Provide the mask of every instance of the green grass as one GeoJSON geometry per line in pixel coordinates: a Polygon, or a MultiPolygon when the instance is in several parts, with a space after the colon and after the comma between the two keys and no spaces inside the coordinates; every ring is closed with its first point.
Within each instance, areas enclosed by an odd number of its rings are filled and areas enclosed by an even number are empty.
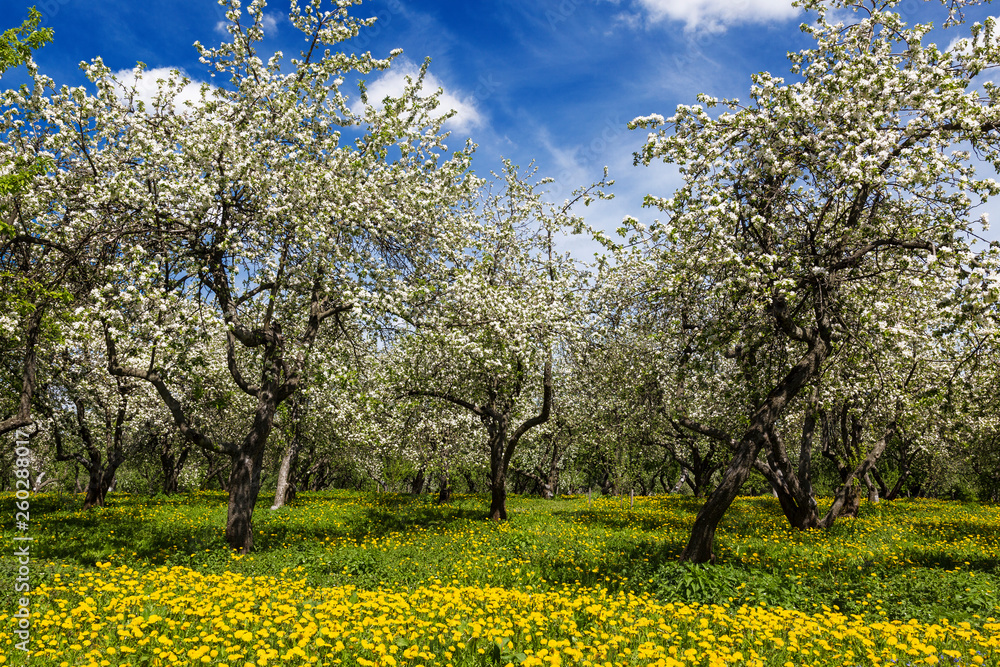
{"type": "MultiPolygon", "coordinates": [[[[834,609],[872,619],[968,622],[979,627],[987,617],[1000,617],[1000,507],[916,499],[863,505],[858,519],[842,520],[830,531],[799,532],[789,529],[772,498],[739,498],[717,533],[718,565],[692,568],[676,562],[701,501],[686,497],[636,498],[634,509],[620,498],[542,500],[516,497],[509,499],[510,521],[501,525],[483,520],[488,502],[484,497],[459,496],[449,505],[437,506],[431,497],[335,492],[302,494],[294,504],[274,513],[262,502],[254,515],[256,553],[245,557],[232,556],[222,541],[227,502],[224,493],[204,492],[166,497],[110,496],[108,507],[82,512],[80,496],[42,495],[31,498],[32,576],[36,582],[93,568],[98,561],[125,564],[142,571],[161,565],[182,565],[204,573],[234,572],[251,576],[281,576],[292,571],[317,586],[355,585],[363,589],[408,589],[428,582],[532,590],[590,587],[649,593],[664,601],[762,605],[812,612],[834,609]]],[[[13,495],[0,495],[4,519],[1,549],[13,552],[13,495]]],[[[16,564],[4,559],[0,579],[12,580],[16,564]]],[[[0,601],[10,609],[14,600],[13,586],[0,591],[0,601]]]]}

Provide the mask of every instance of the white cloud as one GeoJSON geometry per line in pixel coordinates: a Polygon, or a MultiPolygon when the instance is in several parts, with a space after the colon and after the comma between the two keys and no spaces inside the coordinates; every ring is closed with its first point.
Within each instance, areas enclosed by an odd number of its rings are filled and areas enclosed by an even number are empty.
{"type": "MultiPolygon", "coordinates": [[[[265,37],[274,35],[278,28],[278,23],[284,16],[276,13],[264,13],[261,26],[264,33],[265,37]]],[[[215,31],[224,35],[228,35],[227,27],[232,24],[227,20],[221,20],[215,24],[215,31]]]]}
{"type": "Polygon", "coordinates": [[[265,33],[265,35],[274,33],[277,29],[278,21],[282,16],[278,14],[265,14],[263,16],[262,27],[265,33]]]}
{"type": "MultiPolygon", "coordinates": [[[[954,53],[957,55],[971,55],[972,51],[972,38],[967,36],[955,35],[949,43],[945,51],[954,53]]],[[[1000,40],[1000,36],[994,33],[991,42],[994,47],[1000,40]]],[[[990,16],[986,20],[1000,23],[1000,17],[990,16]]],[[[985,35],[988,33],[984,30],[980,35],[985,35]]]]}
{"type": "MultiPolygon", "coordinates": [[[[138,99],[143,101],[149,109],[157,95],[159,87],[158,80],[169,80],[175,78],[177,70],[165,67],[161,68],[146,69],[138,79],[134,70],[121,70],[115,73],[116,79],[127,89],[135,87],[138,99]]],[[[191,81],[180,89],[174,99],[174,105],[179,108],[187,101],[197,104],[200,100],[200,82],[191,81]]],[[[184,76],[183,71],[179,73],[184,76]]]]}
{"type": "MultiPolygon", "coordinates": [[[[945,50],[957,56],[968,56],[972,55],[972,41],[967,37],[955,36],[950,42],[945,50]]],[[[972,79],[969,88],[971,90],[978,89],[982,89],[985,83],[1000,84],[1000,72],[992,68],[988,68],[972,79]]],[[[1000,37],[993,35],[993,42],[994,47],[1000,40],[1000,37]]],[[[989,18],[996,20],[996,17],[989,18]]]]}
{"type": "Polygon", "coordinates": [[[622,12],[614,16],[615,23],[624,25],[628,28],[634,30],[641,28],[643,25],[642,15],[637,12],[622,12]]]}
{"type": "MultiPolygon", "coordinates": [[[[460,133],[465,133],[483,124],[484,118],[478,107],[475,95],[467,95],[445,88],[437,77],[428,72],[424,79],[422,90],[425,94],[433,93],[440,88],[444,91],[440,98],[440,104],[437,110],[443,114],[450,110],[454,110],[458,113],[445,124],[447,128],[460,133]]],[[[399,57],[385,74],[367,85],[369,104],[378,105],[386,97],[400,97],[405,89],[407,76],[414,80],[419,76],[419,67],[410,61],[399,57]]],[[[363,107],[359,101],[352,106],[354,113],[360,113],[363,107]]]]}
{"type": "Polygon", "coordinates": [[[742,23],[762,23],[787,20],[795,17],[801,10],[791,5],[791,0],[637,0],[638,4],[645,8],[653,21],[670,20],[684,22],[686,30],[701,30],[713,32],[725,31],[731,25],[742,23]]]}

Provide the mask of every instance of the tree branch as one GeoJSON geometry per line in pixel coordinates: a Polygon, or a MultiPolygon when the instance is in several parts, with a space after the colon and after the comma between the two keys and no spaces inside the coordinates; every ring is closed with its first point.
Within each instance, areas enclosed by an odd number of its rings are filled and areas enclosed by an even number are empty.
{"type": "Polygon", "coordinates": [[[227,331],[227,365],[231,375],[238,387],[247,394],[255,397],[259,396],[259,386],[252,386],[247,383],[243,377],[238,367],[235,352],[235,345],[236,335],[231,329],[227,331]]]}
{"type": "Polygon", "coordinates": [[[866,255],[875,250],[882,247],[890,247],[910,249],[918,249],[927,250],[933,252],[935,248],[934,244],[928,241],[920,240],[903,241],[896,239],[877,239],[857,249],[849,256],[827,268],[831,273],[843,270],[857,265],[866,255]]]}
{"type": "Polygon", "coordinates": [[[504,466],[508,465],[519,440],[529,430],[548,421],[551,409],[553,392],[552,369],[552,358],[551,351],[545,363],[543,374],[543,404],[539,414],[521,424],[511,437],[504,454],[504,466]]]}
{"type": "Polygon", "coordinates": [[[179,432],[187,439],[196,445],[206,450],[222,454],[231,455],[237,452],[238,448],[236,444],[224,442],[217,444],[190,424],[179,401],[174,397],[159,374],[153,370],[145,371],[130,367],[123,366],[119,363],[115,343],[105,322],[104,333],[108,356],[108,369],[111,375],[118,377],[131,377],[144,380],[153,386],[170,412],[179,432]]]}
{"type": "Polygon", "coordinates": [[[670,422],[673,424],[706,436],[730,446],[734,444],[733,438],[723,431],[710,426],[706,426],[686,418],[682,418],[670,422]]]}
{"type": "Polygon", "coordinates": [[[61,432],[59,428],[57,419],[53,419],[53,432],[56,448],[56,461],[67,461],[71,460],[77,462],[90,472],[91,467],[91,463],[83,457],[76,453],[65,454],[63,444],[61,432]]]}
{"type": "Polygon", "coordinates": [[[404,394],[408,396],[417,396],[437,398],[454,404],[464,408],[472,412],[478,416],[489,416],[487,412],[482,408],[462,399],[458,398],[446,393],[440,392],[420,390],[410,390],[404,394]]]}

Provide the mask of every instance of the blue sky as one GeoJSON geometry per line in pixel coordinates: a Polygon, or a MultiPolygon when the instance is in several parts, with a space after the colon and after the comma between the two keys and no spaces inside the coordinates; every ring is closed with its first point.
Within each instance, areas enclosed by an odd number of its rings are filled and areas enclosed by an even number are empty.
{"type": "MultiPolygon", "coordinates": [[[[751,73],[766,70],[781,75],[788,71],[787,52],[811,46],[798,27],[805,17],[784,0],[372,0],[354,9],[357,16],[378,16],[380,21],[344,48],[383,56],[396,47],[405,51],[385,80],[369,82],[372,94],[392,90],[404,72],[416,69],[426,56],[431,58],[432,83],[445,88],[445,101],[461,112],[449,126],[457,137],[471,136],[479,146],[474,167],[481,175],[498,168],[502,155],[524,166],[535,159],[540,175],[555,177],[551,196],[561,202],[573,188],[599,179],[605,164],[616,181],[614,202],[599,202],[584,211],[589,222],[610,231],[628,214],[650,221],[655,214],[640,207],[645,193],[668,194],[679,183],[672,166],[632,167],[632,153],[640,148],[645,132],[630,132],[624,125],[636,116],[658,113],[669,115],[678,103],[693,103],[697,92],[747,99],[751,73]]],[[[114,70],[131,69],[140,60],[152,68],[180,68],[195,81],[207,79],[191,45],[197,39],[208,45],[225,37],[223,9],[212,0],[158,0],[149,4],[130,0],[41,0],[37,5],[47,25],[55,29],[55,41],[36,54],[41,69],[60,83],[81,84],[78,62],[100,56],[114,70]]],[[[301,36],[288,21],[286,0],[268,5],[268,34],[261,49],[295,54],[301,47],[301,36]]],[[[2,0],[4,28],[23,20],[27,5],[15,0],[2,0]]],[[[923,13],[930,3],[913,0],[903,12],[923,13]]],[[[16,85],[24,73],[13,71],[4,77],[3,85],[16,85]]],[[[569,240],[568,247],[588,255],[594,247],[569,240]]]]}

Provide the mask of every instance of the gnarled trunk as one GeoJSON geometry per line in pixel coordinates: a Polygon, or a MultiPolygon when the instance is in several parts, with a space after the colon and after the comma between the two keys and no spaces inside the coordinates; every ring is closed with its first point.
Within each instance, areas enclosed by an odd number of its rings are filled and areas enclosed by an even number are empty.
{"type": "Polygon", "coordinates": [[[794,469],[790,461],[783,440],[777,431],[770,429],[767,434],[767,450],[766,463],[756,459],[754,465],[769,482],[791,527],[803,530],[814,528],[819,525],[818,509],[811,484],[811,471],[810,467],[813,438],[817,421],[816,405],[818,398],[818,393],[814,391],[804,420],[801,438],[798,471],[794,469]]]}
{"type": "Polygon", "coordinates": [[[253,548],[253,535],[252,516],[259,495],[264,449],[273,424],[276,405],[269,395],[264,394],[255,416],[253,430],[248,434],[240,448],[231,454],[232,464],[228,485],[229,498],[225,538],[230,547],[242,554],[250,553],[253,548]]]}
{"type": "Polygon", "coordinates": [[[105,491],[103,481],[103,471],[99,465],[88,469],[89,477],[86,493],[83,506],[83,510],[88,510],[94,507],[103,507],[105,503],[105,491]]]}
{"type": "Polygon", "coordinates": [[[85,510],[95,507],[104,507],[106,502],[106,497],[114,483],[116,473],[119,463],[114,463],[105,468],[98,461],[96,465],[89,469],[89,479],[83,509],[85,510]]]}
{"type": "MultiPolygon", "coordinates": [[[[758,454],[767,441],[767,436],[786,407],[817,371],[830,350],[828,323],[823,320],[819,330],[809,335],[809,349],[783,379],[768,395],[751,419],[749,427],[740,440],[720,483],[709,497],[697,515],[689,541],[681,556],[681,560],[698,563],[713,562],[715,558],[713,550],[715,530],[751,472],[758,454]]],[[[784,316],[783,304],[778,303],[773,311],[780,322],[784,316]]]]}

